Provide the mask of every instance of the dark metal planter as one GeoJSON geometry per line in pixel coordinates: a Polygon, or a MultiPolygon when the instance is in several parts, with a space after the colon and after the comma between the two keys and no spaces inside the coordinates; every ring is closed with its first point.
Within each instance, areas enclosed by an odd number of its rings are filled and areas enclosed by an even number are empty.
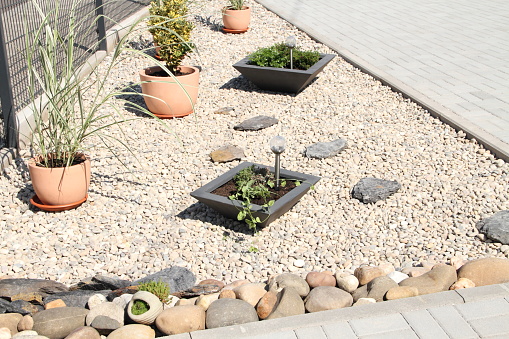
{"type": "Polygon", "coordinates": [[[247,57],[234,64],[233,67],[238,70],[241,74],[252,82],[261,89],[279,92],[298,93],[304,89],[317,75],[335,56],[334,54],[321,54],[319,61],[307,70],[299,70],[282,68],[262,67],[248,64],[249,57],[247,57]]]}
{"type": "MultiPolygon", "coordinates": [[[[299,180],[302,184],[296,187],[275,202],[273,206],[266,208],[253,204],[251,210],[255,218],[259,217],[262,223],[257,226],[265,227],[285,213],[298,202],[303,195],[315,184],[320,180],[320,177],[304,174],[283,169],[281,169],[281,178],[299,180]]],[[[256,167],[268,167],[269,171],[273,172],[275,168],[247,162],[244,162],[198,189],[192,192],[191,196],[227,217],[233,219],[237,219],[238,212],[243,208],[239,200],[231,200],[228,198],[210,193],[229,181],[241,170],[254,164],[256,167]]]]}

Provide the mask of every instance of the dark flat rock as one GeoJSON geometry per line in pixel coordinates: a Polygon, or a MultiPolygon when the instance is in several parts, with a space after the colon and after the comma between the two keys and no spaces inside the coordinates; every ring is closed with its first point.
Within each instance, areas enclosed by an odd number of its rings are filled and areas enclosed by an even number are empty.
{"type": "Polygon", "coordinates": [[[54,300],[62,299],[66,305],[66,306],[71,307],[77,307],[86,308],[87,304],[90,297],[95,294],[101,294],[107,297],[110,292],[111,294],[111,290],[93,291],[95,290],[75,290],[73,291],[56,293],[45,298],[44,303],[46,304],[54,300]]]}
{"type": "Polygon", "coordinates": [[[279,120],[273,117],[266,116],[262,115],[245,120],[234,127],[235,130],[246,131],[255,131],[269,127],[278,123],[280,121],[279,120]]]}
{"type": "Polygon", "coordinates": [[[382,179],[372,178],[363,178],[355,185],[352,191],[352,196],[357,199],[358,199],[364,203],[374,203],[380,200],[384,200],[385,199],[399,190],[402,186],[396,181],[391,181],[382,179]]]}
{"type": "Polygon", "coordinates": [[[0,281],[0,297],[2,298],[11,299],[11,297],[22,294],[32,293],[36,293],[40,294],[44,297],[51,294],[64,291],[68,291],[68,287],[61,283],[50,280],[40,279],[4,279],[0,281]]]}
{"type": "Polygon", "coordinates": [[[476,228],[482,233],[483,233],[489,238],[497,242],[504,244],[509,244],[509,210],[504,210],[496,213],[492,216],[488,218],[483,219],[476,224],[476,228]]]}
{"type": "Polygon", "coordinates": [[[319,142],[307,147],[305,153],[306,157],[310,158],[314,158],[321,159],[332,157],[338,154],[346,148],[347,144],[346,140],[342,139],[338,139],[330,142],[319,142]]]}
{"type": "Polygon", "coordinates": [[[133,284],[136,285],[141,282],[156,281],[154,282],[160,281],[164,282],[168,284],[170,288],[170,292],[173,293],[184,291],[194,286],[196,281],[195,275],[189,270],[183,267],[175,266],[168,268],[164,269],[156,273],[145,277],[135,281],[133,284]]]}
{"type": "Polygon", "coordinates": [[[174,295],[180,298],[190,298],[197,297],[201,295],[204,295],[216,293],[220,291],[221,291],[222,287],[218,285],[214,284],[204,284],[200,285],[197,285],[187,290],[180,292],[175,293],[171,294],[174,295]]]}

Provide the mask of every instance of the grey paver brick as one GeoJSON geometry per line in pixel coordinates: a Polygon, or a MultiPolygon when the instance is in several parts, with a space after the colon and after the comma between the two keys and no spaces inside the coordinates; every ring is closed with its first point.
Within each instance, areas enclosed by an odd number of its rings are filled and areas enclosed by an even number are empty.
{"type": "Polygon", "coordinates": [[[400,330],[406,330],[411,329],[406,321],[401,314],[397,313],[383,316],[372,317],[361,319],[356,319],[349,321],[350,325],[354,332],[358,336],[363,336],[382,333],[384,332],[400,330]]]}
{"type": "Polygon", "coordinates": [[[505,335],[507,339],[509,335],[509,329],[508,314],[478,319],[473,320],[469,321],[470,324],[482,338],[497,335],[505,335]]]}
{"type": "Polygon", "coordinates": [[[295,330],[295,333],[298,339],[307,339],[311,338],[316,339],[328,339],[325,333],[321,327],[319,326],[315,326],[311,327],[301,328],[295,330]]]}
{"type": "Polygon", "coordinates": [[[446,333],[452,338],[464,339],[471,338],[477,338],[479,337],[466,321],[454,307],[455,306],[444,306],[432,308],[428,309],[429,312],[446,333]]]}
{"type": "Polygon", "coordinates": [[[465,319],[465,320],[469,321],[481,318],[497,316],[504,315],[504,314],[509,315],[509,303],[503,298],[499,298],[497,299],[492,299],[470,302],[463,304],[454,306],[465,319]]]}
{"type": "Polygon", "coordinates": [[[327,339],[354,339],[358,338],[353,331],[347,321],[342,321],[344,322],[339,322],[330,324],[322,325],[323,330],[326,335],[327,339]]]}
{"type": "Polygon", "coordinates": [[[447,334],[430,314],[427,310],[418,310],[414,311],[401,313],[410,326],[421,339],[445,339],[449,338],[447,334]]]}
{"type": "Polygon", "coordinates": [[[413,338],[418,339],[420,338],[411,330],[401,330],[397,331],[393,331],[364,336],[361,336],[358,338],[363,339],[415,339],[413,338]]]}
{"type": "MultiPolygon", "coordinates": [[[[256,335],[245,337],[247,339],[297,339],[297,337],[294,331],[288,330],[290,331],[278,332],[274,332],[256,335]]],[[[227,338],[222,338],[225,339],[227,338]]]]}

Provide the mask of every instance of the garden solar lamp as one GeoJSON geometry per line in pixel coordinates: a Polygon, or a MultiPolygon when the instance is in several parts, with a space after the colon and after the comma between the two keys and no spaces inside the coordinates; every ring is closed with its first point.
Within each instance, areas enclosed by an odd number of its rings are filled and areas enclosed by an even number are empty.
{"type": "Polygon", "coordinates": [[[290,36],[286,38],[285,45],[290,48],[290,69],[293,69],[293,50],[296,46],[296,40],[295,36],[290,36]]]}
{"type": "Polygon", "coordinates": [[[275,171],[276,185],[276,189],[279,189],[280,181],[280,155],[283,151],[284,153],[286,141],[284,137],[280,136],[276,136],[271,139],[269,144],[272,151],[275,155],[275,167],[274,165],[275,171]]]}

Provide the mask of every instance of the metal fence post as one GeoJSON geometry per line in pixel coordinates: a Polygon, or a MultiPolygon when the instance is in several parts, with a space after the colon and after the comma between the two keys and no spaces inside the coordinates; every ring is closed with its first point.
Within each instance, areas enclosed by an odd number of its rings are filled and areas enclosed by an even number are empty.
{"type": "Polygon", "coordinates": [[[3,17],[2,11],[0,11],[0,97],[2,108],[6,141],[8,147],[13,148],[17,148],[17,127],[15,121],[15,116],[13,95],[11,79],[9,68],[8,56],[7,54],[6,45],[7,41],[4,34],[3,17]]]}
{"type": "Polygon", "coordinates": [[[107,51],[106,31],[105,24],[104,11],[104,7],[103,0],[95,0],[96,11],[97,19],[96,24],[97,22],[97,28],[99,43],[99,50],[107,51]]]}

